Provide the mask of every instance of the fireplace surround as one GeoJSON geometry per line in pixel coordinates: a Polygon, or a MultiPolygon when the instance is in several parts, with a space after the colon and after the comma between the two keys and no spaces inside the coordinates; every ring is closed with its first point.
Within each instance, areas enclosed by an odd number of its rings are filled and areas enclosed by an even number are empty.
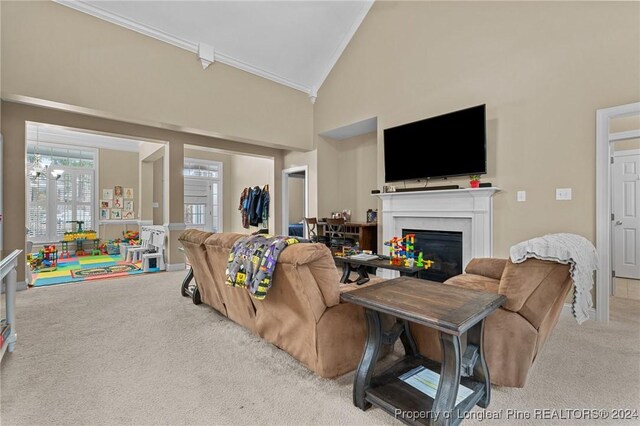
{"type": "MultiPolygon", "coordinates": [[[[374,195],[382,200],[381,216],[379,220],[382,225],[382,241],[387,241],[395,236],[401,236],[404,230],[410,229],[415,230],[449,231],[462,233],[462,271],[473,257],[491,257],[493,253],[493,196],[501,189],[494,187],[483,188],[382,193],[374,195]]],[[[385,278],[391,278],[398,274],[393,271],[378,271],[385,278]]]]}

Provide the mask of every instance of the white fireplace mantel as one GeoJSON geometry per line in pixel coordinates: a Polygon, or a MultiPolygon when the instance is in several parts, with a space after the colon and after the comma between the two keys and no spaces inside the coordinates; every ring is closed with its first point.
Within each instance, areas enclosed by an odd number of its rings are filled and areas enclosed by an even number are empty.
{"type": "Polygon", "coordinates": [[[402,229],[416,229],[450,231],[463,232],[463,269],[473,257],[491,257],[493,253],[493,195],[501,189],[494,187],[486,188],[396,192],[374,194],[382,200],[382,212],[381,217],[383,241],[387,241],[395,236],[402,236],[402,229]]]}

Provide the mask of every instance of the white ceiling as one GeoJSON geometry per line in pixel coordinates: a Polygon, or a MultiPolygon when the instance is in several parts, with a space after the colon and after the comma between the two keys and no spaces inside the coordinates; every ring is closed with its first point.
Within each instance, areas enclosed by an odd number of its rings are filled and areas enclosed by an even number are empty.
{"type": "Polygon", "coordinates": [[[373,0],[345,1],[108,1],[84,0],[80,1],[55,0],[62,4],[197,53],[200,42],[215,48],[215,60],[233,66],[305,92],[313,98],[373,4],[373,0]]]}

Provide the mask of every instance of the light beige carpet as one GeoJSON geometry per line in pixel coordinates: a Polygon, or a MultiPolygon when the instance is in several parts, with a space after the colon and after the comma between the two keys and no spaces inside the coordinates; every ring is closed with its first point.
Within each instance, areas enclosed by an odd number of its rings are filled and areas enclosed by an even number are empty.
{"type": "MultiPolygon", "coordinates": [[[[17,298],[18,340],[14,354],[6,354],[2,363],[0,420],[3,425],[72,424],[399,424],[391,417],[375,407],[364,412],[351,405],[352,373],[335,380],[319,379],[291,357],[217,314],[206,305],[196,306],[178,293],[184,272],[175,272],[19,291],[17,298]]],[[[469,421],[464,424],[540,424],[532,419],[516,421],[506,417],[506,410],[522,410],[534,417],[534,409],[595,408],[638,408],[640,397],[640,303],[613,299],[611,324],[606,327],[591,321],[579,327],[572,318],[563,318],[540,355],[526,389],[494,388],[490,411],[503,412],[501,421],[469,421]]],[[[575,422],[555,420],[548,424],[571,424],[575,422]]]]}

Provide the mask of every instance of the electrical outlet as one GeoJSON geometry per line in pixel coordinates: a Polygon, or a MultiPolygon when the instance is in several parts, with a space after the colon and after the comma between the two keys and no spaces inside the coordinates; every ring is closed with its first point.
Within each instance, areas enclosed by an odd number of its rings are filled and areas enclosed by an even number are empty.
{"type": "Polygon", "coordinates": [[[572,198],[572,189],[570,188],[556,188],[556,200],[561,200],[565,201],[573,199],[572,198]]]}
{"type": "Polygon", "coordinates": [[[520,202],[525,202],[526,200],[526,191],[517,191],[517,201],[520,202]]]}

